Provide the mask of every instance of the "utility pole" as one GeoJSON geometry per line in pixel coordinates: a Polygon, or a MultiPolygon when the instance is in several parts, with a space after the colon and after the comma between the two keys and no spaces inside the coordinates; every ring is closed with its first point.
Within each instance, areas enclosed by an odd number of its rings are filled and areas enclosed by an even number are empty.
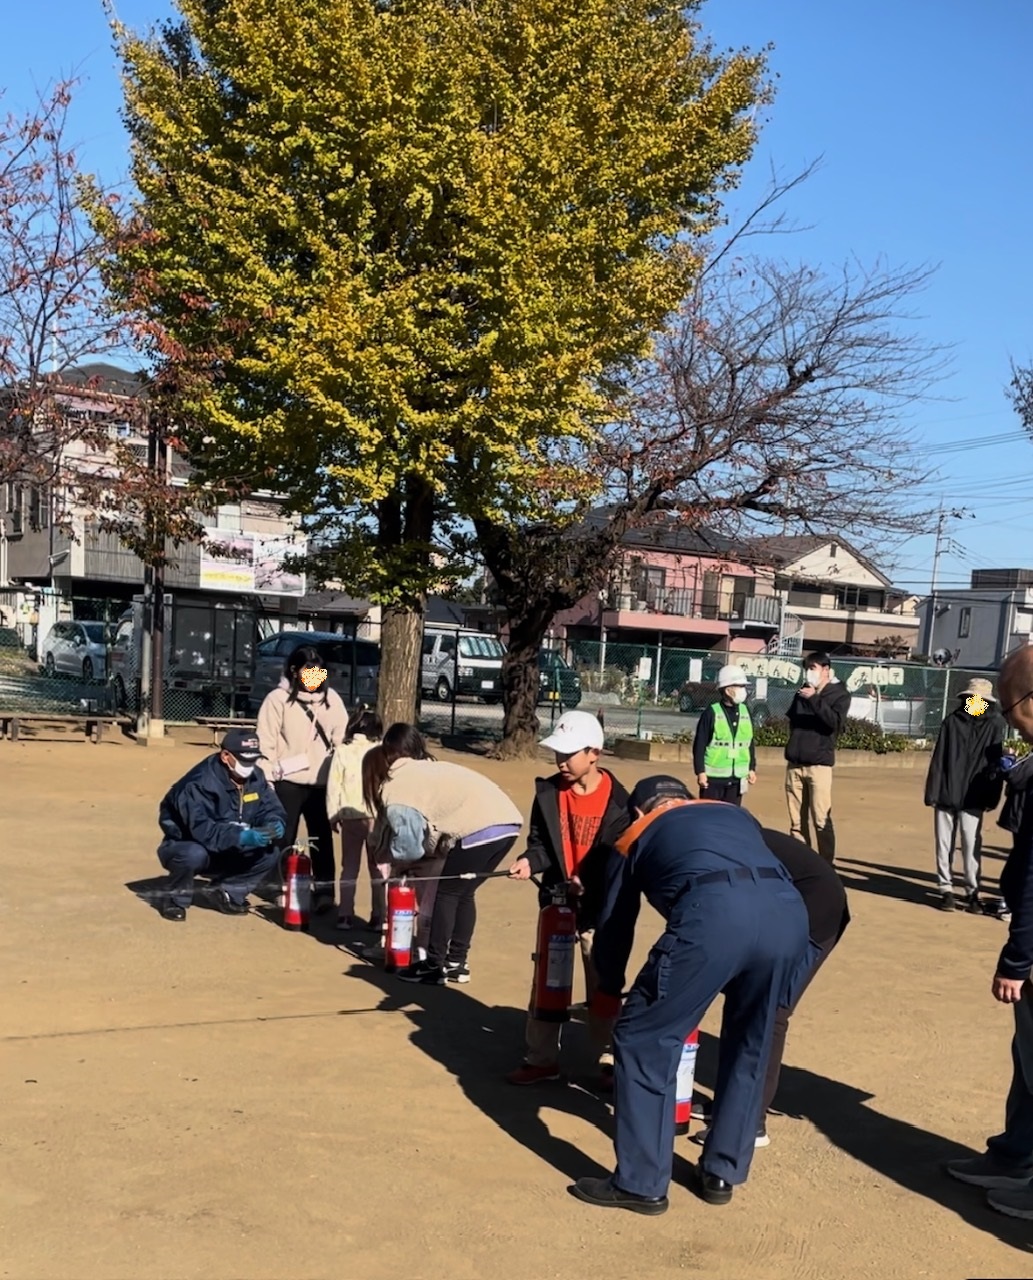
{"type": "MultiPolygon", "coordinates": [[[[165,741],[164,711],[164,569],[162,559],[164,548],[157,548],[157,521],[149,507],[145,514],[146,535],[145,540],[147,558],[144,565],[143,629],[140,664],[141,684],[141,701],[137,727],[137,740],[165,741]]],[[[149,407],[145,416],[147,439],[147,470],[165,484],[165,461],[160,447],[161,437],[159,425],[149,407]]]]}
{"type": "Polygon", "coordinates": [[[945,519],[945,514],[941,500],[936,526],[936,534],[930,586],[929,606],[927,611],[926,638],[924,647],[926,658],[931,658],[936,617],[938,572],[942,545],[942,537],[945,519]]]}

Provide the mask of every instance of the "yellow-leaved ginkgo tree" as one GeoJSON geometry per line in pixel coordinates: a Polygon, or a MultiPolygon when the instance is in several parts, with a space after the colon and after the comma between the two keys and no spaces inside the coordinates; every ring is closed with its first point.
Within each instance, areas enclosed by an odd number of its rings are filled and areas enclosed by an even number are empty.
{"type": "Polygon", "coordinates": [[[762,55],[716,53],[699,33],[693,0],[177,0],[178,18],[144,35],[114,24],[122,61],[136,200],[108,272],[109,286],[152,348],[159,374],[205,441],[195,460],[214,480],[251,460],[255,485],[275,488],[309,521],[324,567],[384,606],[380,710],[388,721],[413,718],[424,594],[443,575],[434,532],[449,521],[491,518],[504,492],[510,518],[584,489],[584,476],[563,469],[564,441],[590,438],[606,409],[599,375],[640,354],[694,279],[694,241],[715,223],[720,191],[734,181],[754,142],[753,111],[766,94],[762,55]]]}

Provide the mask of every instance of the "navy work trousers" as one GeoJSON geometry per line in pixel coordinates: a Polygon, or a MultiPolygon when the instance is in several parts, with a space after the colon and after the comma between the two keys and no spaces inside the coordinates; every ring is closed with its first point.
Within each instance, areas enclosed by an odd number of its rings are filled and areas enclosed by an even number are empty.
{"type": "Polygon", "coordinates": [[[641,1196],[658,1197],[666,1195],[672,1172],[675,1119],[676,1077],[684,1039],[698,1025],[718,993],[725,996],[712,1118],[700,1161],[703,1170],[736,1186],[746,1180],[754,1150],[775,1015],[808,945],[808,919],[801,897],[788,881],[751,879],[704,885],[683,896],[628,995],[614,1033],[616,1188],[641,1196]]]}
{"type": "Polygon", "coordinates": [[[168,897],[175,903],[185,908],[190,906],[193,898],[195,877],[203,872],[223,888],[231,899],[240,903],[263,882],[279,861],[281,854],[278,845],[252,851],[233,850],[211,853],[198,843],[186,840],[164,840],[157,850],[158,859],[169,874],[168,897]]]}

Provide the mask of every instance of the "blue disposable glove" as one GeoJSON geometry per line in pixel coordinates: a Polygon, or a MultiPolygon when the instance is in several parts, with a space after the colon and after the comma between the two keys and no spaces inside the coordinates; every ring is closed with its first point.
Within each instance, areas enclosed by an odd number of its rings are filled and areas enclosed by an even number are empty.
{"type": "Polygon", "coordinates": [[[285,833],[285,827],[282,821],[277,819],[265,825],[265,829],[274,841],[281,839],[285,833]]]}
{"type": "Polygon", "coordinates": [[[242,849],[252,849],[268,847],[272,841],[272,837],[264,831],[253,828],[248,828],[241,833],[239,843],[242,849]]]}

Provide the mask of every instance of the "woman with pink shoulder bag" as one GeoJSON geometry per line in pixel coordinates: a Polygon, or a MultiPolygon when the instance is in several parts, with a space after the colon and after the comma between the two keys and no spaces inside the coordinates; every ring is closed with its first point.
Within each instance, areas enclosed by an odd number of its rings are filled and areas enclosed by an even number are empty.
{"type": "Polygon", "coordinates": [[[326,794],[332,754],[345,735],[348,717],[340,696],[327,686],[327,674],[317,649],[303,645],[289,656],[280,685],[266,696],[258,713],[257,730],[267,777],[271,780],[287,815],[284,848],[288,848],[296,839],[300,820],[303,816],[309,839],[315,842],[310,851],[316,889],[314,895],[314,911],[320,912],[334,908],[335,863],[332,831],[327,813],[326,794]]]}

